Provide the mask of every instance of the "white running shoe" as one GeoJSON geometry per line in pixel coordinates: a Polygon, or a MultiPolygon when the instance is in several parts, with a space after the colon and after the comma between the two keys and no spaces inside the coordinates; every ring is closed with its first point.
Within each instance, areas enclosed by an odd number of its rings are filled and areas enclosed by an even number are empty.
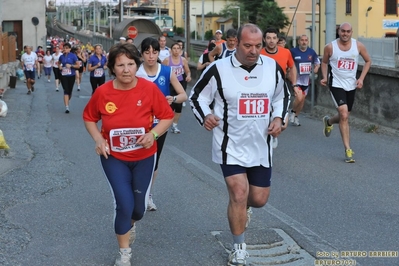
{"type": "Polygon", "coordinates": [[[295,120],[295,113],[293,112],[290,113],[289,121],[292,125],[293,124],[295,120]]]}
{"type": "Polygon", "coordinates": [[[236,265],[242,266],[246,265],[246,260],[249,256],[248,252],[246,250],[246,244],[244,243],[240,244],[234,244],[234,246],[229,255],[229,260],[228,265],[231,266],[231,265],[238,266],[236,265]]]}
{"type": "Polygon", "coordinates": [[[132,245],[134,243],[136,236],[136,226],[135,223],[129,231],[129,245],[132,245]]]}
{"type": "Polygon", "coordinates": [[[172,124],[171,131],[171,132],[176,134],[180,134],[181,132],[178,128],[177,126],[173,126],[172,124]]]}
{"type": "Polygon", "coordinates": [[[294,123],[293,124],[297,126],[300,126],[299,120],[297,116],[295,116],[294,121],[294,123]]]}
{"type": "Polygon", "coordinates": [[[247,220],[245,228],[246,228],[248,227],[251,220],[251,215],[253,214],[252,207],[248,206],[247,209],[247,220]]]}
{"type": "Polygon", "coordinates": [[[80,91],[80,85],[78,85],[77,91],[80,91]]]}
{"type": "Polygon", "coordinates": [[[147,208],[148,211],[156,211],[157,209],[157,208],[153,201],[152,196],[149,196],[149,198],[147,208]]]}
{"type": "Polygon", "coordinates": [[[186,102],[183,102],[182,105],[184,108],[186,106],[186,102]]]}
{"type": "Polygon", "coordinates": [[[114,266],[131,266],[131,262],[130,261],[132,254],[131,252],[125,252],[119,251],[119,254],[115,261],[115,262],[114,266]]]}
{"type": "Polygon", "coordinates": [[[48,83],[50,83],[50,80],[48,78],[48,83]]]}

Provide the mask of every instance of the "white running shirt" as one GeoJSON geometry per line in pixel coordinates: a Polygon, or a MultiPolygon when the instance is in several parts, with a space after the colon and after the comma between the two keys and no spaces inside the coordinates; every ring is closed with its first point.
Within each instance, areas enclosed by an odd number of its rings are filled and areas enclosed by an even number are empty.
{"type": "Polygon", "coordinates": [[[58,54],[58,55],[55,53],[52,54],[53,60],[53,67],[58,68],[59,61],[59,57],[63,54],[61,53],[58,54]]]}
{"type": "Polygon", "coordinates": [[[23,62],[26,71],[34,71],[34,70],[36,67],[36,61],[38,58],[36,53],[31,51],[30,54],[24,53],[21,57],[21,61],[23,62]]]}
{"type": "Polygon", "coordinates": [[[338,46],[337,40],[332,41],[332,53],[329,64],[330,68],[329,79],[330,80],[329,85],[332,87],[342,88],[346,91],[356,90],[356,76],[358,65],[358,60],[359,52],[357,46],[357,42],[354,38],[351,41],[351,48],[347,51],[341,51],[338,46]]]}
{"type": "Polygon", "coordinates": [[[288,108],[289,100],[285,95],[289,95],[284,85],[283,72],[280,66],[272,59],[261,55],[256,65],[250,72],[243,68],[233,52],[232,56],[215,61],[206,69],[192,89],[190,97],[190,101],[194,114],[201,125],[203,125],[205,116],[212,113],[209,106],[214,98],[215,102],[213,113],[220,118],[219,125],[213,129],[213,135],[212,158],[215,163],[222,164],[239,165],[245,167],[261,166],[272,167],[272,156],[271,137],[267,134],[270,121],[277,117],[284,119],[288,108]]]}

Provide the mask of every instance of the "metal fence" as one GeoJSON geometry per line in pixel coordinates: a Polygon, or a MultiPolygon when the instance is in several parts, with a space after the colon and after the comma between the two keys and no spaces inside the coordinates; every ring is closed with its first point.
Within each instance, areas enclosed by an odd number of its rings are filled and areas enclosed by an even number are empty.
{"type": "Polygon", "coordinates": [[[92,45],[96,44],[100,44],[102,45],[104,50],[107,51],[116,43],[116,41],[107,37],[99,35],[87,34],[81,33],[76,31],[76,27],[70,27],[66,28],[62,27],[58,24],[58,26],[55,26],[47,24],[47,32],[52,36],[66,37],[66,34],[70,35],[69,36],[79,40],[84,44],[87,44],[89,41],[92,45]]]}
{"type": "MultiPolygon", "coordinates": [[[[393,37],[391,38],[367,38],[359,37],[358,40],[364,44],[370,56],[372,61],[372,65],[384,67],[393,68],[399,67],[398,56],[397,57],[398,51],[398,38],[393,37]]],[[[360,56],[359,63],[364,63],[363,59],[360,56]]]]}

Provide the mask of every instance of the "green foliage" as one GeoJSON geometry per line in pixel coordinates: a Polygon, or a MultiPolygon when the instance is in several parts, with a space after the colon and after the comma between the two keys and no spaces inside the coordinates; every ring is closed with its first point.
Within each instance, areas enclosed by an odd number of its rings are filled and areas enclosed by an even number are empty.
{"type": "Polygon", "coordinates": [[[249,14],[249,12],[245,11],[245,7],[244,4],[240,5],[240,4],[236,2],[237,3],[232,3],[228,5],[227,5],[220,11],[219,15],[226,18],[231,18],[233,19],[233,23],[232,24],[233,28],[238,29],[238,8],[236,7],[240,7],[240,24],[242,25],[246,23],[247,21],[246,17],[247,18],[249,14]]]}
{"type": "Polygon", "coordinates": [[[204,39],[206,40],[210,40],[213,36],[214,35],[212,31],[213,30],[209,30],[205,32],[204,39]]]}
{"type": "Polygon", "coordinates": [[[262,2],[261,8],[262,12],[263,13],[259,13],[257,17],[257,22],[256,24],[263,30],[269,27],[273,27],[278,29],[280,30],[284,28],[289,25],[290,22],[288,18],[283,12],[283,8],[279,7],[276,2],[270,2],[265,0],[263,1],[259,1],[262,2]]]}
{"type": "Polygon", "coordinates": [[[174,31],[175,31],[177,35],[182,36],[184,33],[184,29],[181,27],[176,27],[174,31]]]}

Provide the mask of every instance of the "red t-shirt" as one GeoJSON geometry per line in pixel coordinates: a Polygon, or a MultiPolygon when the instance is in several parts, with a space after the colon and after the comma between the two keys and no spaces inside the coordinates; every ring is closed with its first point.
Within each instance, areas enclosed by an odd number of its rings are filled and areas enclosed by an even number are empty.
{"type": "Polygon", "coordinates": [[[266,47],[261,50],[261,54],[272,58],[276,61],[283,70],[286,75],[287,68],[292,68],[294,65],[294,63],[290,50],[289,50],[285,48],[279,47],[276,49],[278,49],[276,53],[270,53],[266,51],[266,47]]]}
{"type": "Polygon", "coordinates": [[[138,138],[151,130],[153,123],[154,115],[159,119],[173,119],[174,113],[163,94],[155,84],[142,78],[138,78],[136,87],[129,90],[118,90],[113,88],[113,81],[110,81],[97,88],[83,111],[83,121],[97,122],[102,119],[101,135],[108,141],[111,155],[118,159],[128,161],[136,161],[144,159],[154,154],[157,150],[156,141],[151,148],[145,149],[135,144],[138,138]]]}

